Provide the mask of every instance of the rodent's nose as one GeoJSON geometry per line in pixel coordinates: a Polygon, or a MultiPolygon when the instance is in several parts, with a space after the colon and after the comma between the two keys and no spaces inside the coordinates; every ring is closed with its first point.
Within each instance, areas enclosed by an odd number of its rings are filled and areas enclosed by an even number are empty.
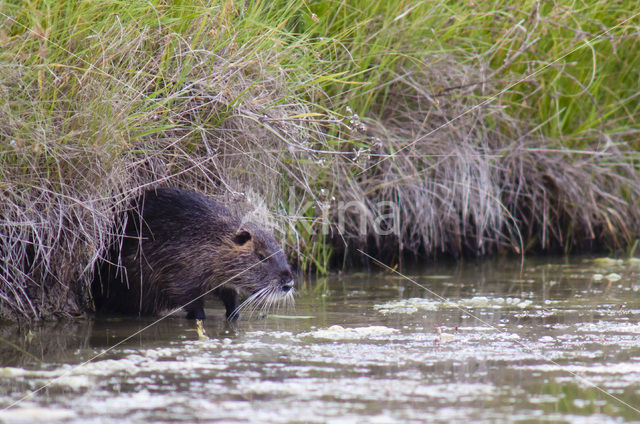
{"type": "Polygon", "coordinates": [[[285,292],[287,292],[293,289],[295,284],[293,279],[287,281],[282,283],[282,290],[285,292]]]}

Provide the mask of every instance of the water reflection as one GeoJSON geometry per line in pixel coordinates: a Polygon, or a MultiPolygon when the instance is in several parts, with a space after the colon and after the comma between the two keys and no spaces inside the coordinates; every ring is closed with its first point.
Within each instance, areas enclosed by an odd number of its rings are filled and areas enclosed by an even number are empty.
{"type": "Polygon", "coordinates": [[[637,262],[578,258],[520,262],[503,260],[404,270],[415,281],[447,299],[438,299],[400,276],[381,273],[336,275],[317,281],[306,281],[294,311],[278,311],[266,318],[240,321],[236,326],[227,324],[214,298],[208,302],[206,329],[211,340],[199,341],[192,323],[181,318],[168,317],[132,338],[126,338],[154,322],[150,319],[103,318],[42,324],[28,329],[7,325],[0,327],[0,362],[0,402],[5,406],[48,383],[47,388],[0,415],[1,420],[14,421],[115,422],[259,421],[264,422],[352,421],[463,422],[602,422],[640,419],[640,353],[640,266],[637,262]],[[124,342],[88,364],[84,362],[119,342],[124,342]]]}
{"type": "Polygon", "coordinates": [[[40,366],[42,362],[48,362],[59,363],[68,361],[70,352],[87,349],[90,345],[89,341],[94,322],[90,320],[84,319],[80,320],[66,320],[33,324],[18,325],[11,323],[0,323],[0,367],[14,366],[33,367],[40,366]]]}

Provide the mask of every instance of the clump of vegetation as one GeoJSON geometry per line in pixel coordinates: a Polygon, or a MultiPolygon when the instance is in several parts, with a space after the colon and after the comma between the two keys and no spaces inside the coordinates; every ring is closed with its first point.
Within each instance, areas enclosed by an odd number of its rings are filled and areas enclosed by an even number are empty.
{"type": "Polygon", "coordinates": [[[630,246],[639,235],[637,167],[640,60],[637,32],[640,26],[633,2],[574,4],[570,7],[554,2],[435,4],[422,2],[308,1],[237,2],[230,0],[133,3],[33,1],[3,3],[0,7],[0,300],[2,316],[15,319],[77,314],[92,308],[88,288],[96,265],[122,233],[122,214],[141,190],[160,185],[177,185],[206,192],[272,223],[301,269],[326,271],[332,257],[341,262],[358,258],[357,247],[398,262],[403,255],[476,254],[510,251],[630,246]]]}

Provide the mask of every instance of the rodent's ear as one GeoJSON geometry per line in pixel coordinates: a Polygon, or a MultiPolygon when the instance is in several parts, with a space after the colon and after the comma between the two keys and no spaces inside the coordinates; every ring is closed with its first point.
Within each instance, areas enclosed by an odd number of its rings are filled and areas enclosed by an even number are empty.
{"type": "Polygon", "coordinates": [[[244,230],[239,230],[235,235],[233,239],[234,243],[238,245],[239,246],[241,246],[245,244],[249,241],[251,240],[252,236],[248,231],[244,230]]]}

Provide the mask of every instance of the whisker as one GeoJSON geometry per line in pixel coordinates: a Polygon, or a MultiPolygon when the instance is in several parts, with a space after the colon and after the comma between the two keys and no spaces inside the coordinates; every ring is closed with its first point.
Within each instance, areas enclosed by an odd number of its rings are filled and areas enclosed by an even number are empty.
{"type": "Polygon", "coordinates": [[[246,299],[239,305],[238,305],[230,315],[230,319],[231,318],[238,316],[241,310],[246,307],[246,305],[251,303],[252,302],[255,295],[255,294],[250,296],[246,299]]]}
{"type": "Polygon", "coordinates": [[[256,297],[256,300],[251,309],[248,316],[253,317],[254,313],[258,310],[260,306],[264,301],[265,298],[268,294],[270,286],[268,286],[259,291],[259,296],[256,297]]]}
{"type": "Polygon", "coordinates": [[[262,306],[262,308],[261,313],[266,314],[273,304],[277,296],[276,292],[277,288],[273,287],[272,287],[268,294],[267,298],[262,306]]]}
{"type": "Polygon", "coordinates": [[[274,299],[276,287],[271,287],[270,288],[266,294],[260,308],[260,312],[261,314],[265,314],[268,309],[272,306],[274,299]]]}
{"type": "Polygon", "coordinates": [[[254,302],[266,288],[263,288],[258,291],[250,296],[245,300],[234,310],[230,316],[230,318],[237,317],[242,310],[246,308],[254,302]]]}
{"type": "Polygon", "coordinates": [[[295,308],[294,295],[294,289],[283,294],[279,286],[269,285],[248,296],[231,314],[230,318],[237,317],[241,312],[246,315],[250,320],[255,315],[262,317],[268,314],[269,310],[274,310],[278,312],[282,309],[295,308]]]}

